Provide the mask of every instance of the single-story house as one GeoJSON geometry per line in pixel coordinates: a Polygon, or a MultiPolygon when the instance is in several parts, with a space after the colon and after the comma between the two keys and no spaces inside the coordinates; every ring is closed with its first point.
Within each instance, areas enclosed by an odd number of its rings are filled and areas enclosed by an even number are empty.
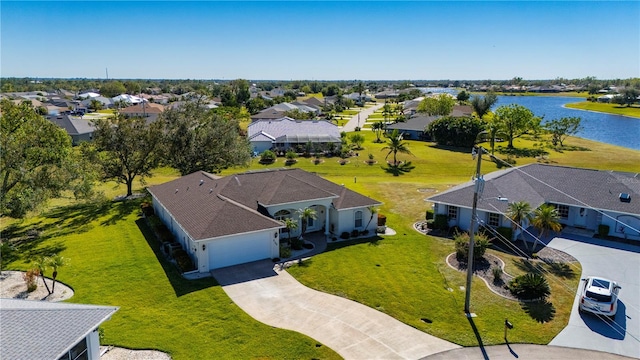
{"type": "Polygon", "coordinates": [[[43,359],[74,360],[79,359],[96,360],[100,359],[100,348],[98,328],[102,323],[110,319],[113,314],[117,311],[119,307],[74,304],[68,303],[24,300],[14,299],[0,299],[0,331],[2,342],[0,349],[0,358],[4,360],[43,359]]]}
{"type": "Polygon", "coordinates": [[[140,103],[144,101],[145,100],[137,96],[126,94],[122,94],[111,98],[111,99],[114,104],[120,102],[126,103],[129,104],[136,104],[140,103]]]}
{"type": "MultiPolygon", "coordinates": [[[[300,221],[296,210],[310,208],[316,210],[317,218],[307,220],[307,232],[321,231],[327,236],[339,236],[344,232],[350,232],[354,230],[374,232],[377,226],[377,214],[370,211],[370,207],[378,206],[382,203],[300,169],[280,169],[264,171],[250,172],[222,177],[199,171],[161,185],[149,187],[155,213],[173,234],[177,240],[191,257],[198,271],[204,273],[214,269],[260,260],[279,257],[281,235],[285,229],[281,220],[289,218],[300,221]]],[[[298,228],[284,238],[300,235],[301,223],[298,228]]]]}
{"type": "Polygon", "coordinates": [[[87,108],[91,106],[91,104],[94,100],[99,102],[102,106],[103,109],[107,109],[112,107],[113,103],[113,101],[109,98],[102,96],[97,96],[93,97],[90,97],[83,100],[81,102],[82,105],[87,108]]]}
{"type": "Polygon", "coordinates": [[[432,122],[439,118],[441,116],[422,116],[418,115],[410,118],[405,122],[400,122],[393,124],[387,125],[387,131],[392,131],[396,129],[403,134],[403,139],[414,140],[423,140],[428,141],[432,139],[429,133],[425,131],[426,127],[432,122]]]}
{"type": "MultiPolygon", "coordinates": [[[[528,202],[533,210],[544,204],[550,204],[556,207],[562,225],[591,230],[595,234],[601,224],[609,227],[608,235],[627,239],[640,240],[640,174],[598,170],[540,164],[529,164],[484,175],[484,189],[477,203],[477,219],[490,227],[512,227],[511,221],[505,217],[509,203],[520,201],[528,202]]],[[[450,226],[457,226],[466,231],[470,227],[474,186],[471,181],[428,198],[434,205],[434,214],[447,214],[450,226]]]]}
{"type": "Polygon", "coordinates": [[[285,111],[279,110],[274,109],[270,107],[250,116],[252,122],[254,122],[264,120],[274,120],[279,119],[285,116],[285,114],[284,116],[285,111]]]}
{"type": "Polygon", "coordinates": [[[72,140],[72,145],[78,145],[80,142],[93,140],[93,134],[95,130],[95,126],[91,121],[78,117],[65,114],[59,114],[55,115],[51,115],[47,116],[47,119],[65,130],[72,140]]]}
{"type": "Polygon", "coordinates": [[[149,117],[153,115],[157,116],[164,111],[165,107],[161,104],[142,102],[137,104],[126,107],[119,110],[119,113],[124,115],[128,117],[149,117]]]}
{"type": "Polygon", "coordinates": [[[281,151],[285,151],[291,147],[304,146],[309,142],[319,146],[324,149],[328,143],[341,144],[340,132],[337,126],[325,120],[297,120],[287,117],[282,117],[278,119],[253,121],[248,127],[248,138],[253,147],[254,152],[259,153],[274,148],[281,151]]]}

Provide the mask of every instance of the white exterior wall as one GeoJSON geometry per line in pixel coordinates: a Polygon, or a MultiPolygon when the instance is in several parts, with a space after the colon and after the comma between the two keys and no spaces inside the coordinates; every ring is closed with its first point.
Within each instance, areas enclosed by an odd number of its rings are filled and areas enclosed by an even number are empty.
{"type": "Polygon", "coordinates": [[[261,153],[265,151],[270,149],[273,145],[273,143],[269,141],[251,141],[251,145],[252,145],[254,151],[260,154],[261,153]]]}
{"type": "Polygon", "coordinates": [[[355,229],[359,231],[369,230],[370,233],[375,233],[377,226],[378,213],[375,213],[368,228],[367,227],[371,214],[365,206],[364,208],[359,208],[347,209],[336,211],[335,221],[336,225],[334,232],[335,235],[340,236],[344,232],[348,232],[350,233],[355,229]],[[356,228],[355,225],[355,215],[356,211],[362,211],[362,227],[356,228]]]}
{"type": "Polygon", "coordinates": [[[279,235],[277,227],[276,229],[263,230],[255,232],[229,236],[206,240],[198,241],[199,251],[199,255],[203,260],[198,268],[199,272],[204,273],[214,269],[245,263],[264,259],[275,258],[279,256],[279,235]],[[201,251],[203,245],[205,245],[205,251],[201,251]]]}
{"type": "Polygon", "coordinates": [[[604,212],[601,223],[610,226],[609,235],[634,240],[640,240],[640,234],[632,229],[630,228],[640,229],[640,215],[636,216],[610,212],[604,212]],[[624,226],[617,221],[622,222],[629,226],[624,226]]]}
{"type": "Polygon", "coordinates": [[[88,359],[91,360],[100,360],[100,347],[98,330],[97,328],[89,334],[86,338],[88,359]]]}
{"type": "MultiPolygon", "coordinates": [[[[273,206],[268,207],[268,212],[273,216],[278,212],[282,210],[290,210],[292,219],[298,219],[297,210],[311,207],[315,209],[317,213],[317,218],[314,222],[314,226],[307,228],[307,232],[319,231],[324,228],[326,234],[330,228],[326,221],[332,222],[330,214],[334,210],[331,210],[332,199],[317,199],[319,200],[306,201],[273,206]]],[[[301,224],[298,220],[298,229],[292,231],[292,237],[295,235],[299,235],[301,230],[301,224]]]]}

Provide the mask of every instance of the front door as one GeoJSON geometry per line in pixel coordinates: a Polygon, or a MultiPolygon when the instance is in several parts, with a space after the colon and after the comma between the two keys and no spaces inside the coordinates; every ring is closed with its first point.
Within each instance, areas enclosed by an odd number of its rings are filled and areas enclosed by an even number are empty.
{"type": "Polygon", "coordinates": [[[579,227],[583,228],[586,227],[586,223],[587,209],[583,208],[579,208],[575,218],[574,225],[575,227],[579,227]]]}

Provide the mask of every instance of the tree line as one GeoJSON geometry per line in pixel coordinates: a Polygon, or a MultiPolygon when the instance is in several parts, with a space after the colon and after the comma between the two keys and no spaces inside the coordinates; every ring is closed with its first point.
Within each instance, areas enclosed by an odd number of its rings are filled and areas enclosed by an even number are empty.
{"type": "Polygon", "coordinates": [[[183,175],[198,170],[216,173],[231,166],[247,164],[251,156],[251,147],[246,137],[242,136],[239,122],[240,110],[233,108],[206,109],[194,103],[188,103],[178,108],[165,111],[158,120],[150,124],[141,118],[127,118],[118,113],[112,118],[95,121],[94,141],[81,143],[79,147],[72,147],[71,140],[64,130],[38,114],[29,102],[17,103],[3,99],[0,104],[2,112],[0,119],[0,143],[2,147],[0,154],[0,215],[20,217],[44,204],[49,199],[62,196],[68,190],[77,198],[90,198],[96,195],[94,185],[99,181],[114,181],[127,186],[127,196],[132,195],[134,180],[144,181],[157,166],[170,166],[176,169],[183,175]]]}

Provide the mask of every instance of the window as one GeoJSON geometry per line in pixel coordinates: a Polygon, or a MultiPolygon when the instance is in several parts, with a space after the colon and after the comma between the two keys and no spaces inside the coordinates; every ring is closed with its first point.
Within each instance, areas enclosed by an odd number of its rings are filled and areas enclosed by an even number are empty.
{"type": "Polygon", "coordinates": [[[448,215],[449,219],[457,219],[458,215],[458,207],[454,206],[448,206],[448,215]]]}
{"type": "Polygon", "coordinates": [[[500,225],[500,214],[494,213],[488,213],[487,218],[487,225],[493,227],[499,227],[500,225]]]}
{"type": "Polygon", "coordinates": [[[355,214],[355,228],[361,228],[363,225],[363,212],[361,211],[356,211],[355,214]]]}
{"type": "Polygon", "coordinates": [[[87,348],[86,337],[73,347],[69,352],[62,356],[59,360],[83,360],[88,359],[88,355],[87,348]]]}
{"type": "Polygon", "coordinates": [[[279,221],[281,221],[287,218],[291,218],[291,212],[287,210],[281,210],[277,212],[276,212],[274,216],[275,219],[279,221]]]}
{"type": "Polygon", "coordinates": [[[565,205],[554,204],[555,207],[559,217],[562,219],[568,219],[569,213],[569,206],[565,205]]]}

